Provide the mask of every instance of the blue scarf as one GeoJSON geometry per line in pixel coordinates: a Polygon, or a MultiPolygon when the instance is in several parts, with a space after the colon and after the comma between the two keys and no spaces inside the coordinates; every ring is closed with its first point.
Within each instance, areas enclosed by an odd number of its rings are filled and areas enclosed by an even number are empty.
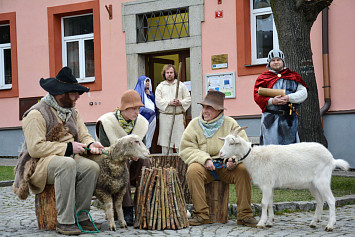
{"type": "Polygon", "coordinates": [[[202,112],[199,118],[199,124],[203,131],[203,133],[207,139],[213,136],[218,130],[222,125],[224,121],[224,113],[222,112],[221,114],[214,119],[210,121],[204,121],[202,117],[202,112]]]}

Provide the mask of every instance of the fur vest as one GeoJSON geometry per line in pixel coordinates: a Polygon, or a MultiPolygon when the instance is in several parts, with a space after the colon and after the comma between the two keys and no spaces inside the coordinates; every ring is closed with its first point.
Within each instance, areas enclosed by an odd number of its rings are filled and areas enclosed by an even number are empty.
{"type": "MultiPolygon", "coordinates": [[[[128,135],[120,125],[116,116],[114,112],[110,112],[101,116],[98,120],[96,124],[96,136],[100,141],[105,138],[99,136],[99,130],[100,126],[102,126],[106,134],[108,140],[110,144],[112,144],[118,139],[122,137],[128,135]]],[[[135,134],[137,135],[143,140],[147,132],[149,123],[142,115],[138,114],[135,125],[131,133],[131,134],[135,134]]]]}

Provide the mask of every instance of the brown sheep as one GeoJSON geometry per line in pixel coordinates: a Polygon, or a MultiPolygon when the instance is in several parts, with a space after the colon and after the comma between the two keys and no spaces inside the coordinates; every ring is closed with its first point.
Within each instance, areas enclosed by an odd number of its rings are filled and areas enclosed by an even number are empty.
{"type": "Polygon", "coordinates": [[[149,157],[149,151],[138,136],[133,134],[122,137],[109,147],[103,151],[107,154],[97,155],[91,155],[88,157],[98,163],[100,167],[100,172],[95,191],[95,195],[104,205],[105,212],[109,227],[110,230],[115,231],[116,227],[114,219],[114,214],[113,209],[114,207],[118,215],[118,221],[121,228],[127,228],[127,225],[124,219],[122,204],[123,197],[126,191],[126,185],[128,184],[129,176],[126,161],[132,157],[136,157],[145,159],[149,157]]]}

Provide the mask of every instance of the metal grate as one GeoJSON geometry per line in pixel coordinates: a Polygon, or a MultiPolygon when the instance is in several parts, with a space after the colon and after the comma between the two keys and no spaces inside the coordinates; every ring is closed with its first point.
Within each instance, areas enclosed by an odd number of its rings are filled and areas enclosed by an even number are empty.
{"type": "Polygon", "coordinates": [[[146,13],[137,15],[137,43],[152,41],[180,38],[185,37],[189,37],[189,8],[180,8],[178,9],[172,9],[161,11],[146,13]]]}

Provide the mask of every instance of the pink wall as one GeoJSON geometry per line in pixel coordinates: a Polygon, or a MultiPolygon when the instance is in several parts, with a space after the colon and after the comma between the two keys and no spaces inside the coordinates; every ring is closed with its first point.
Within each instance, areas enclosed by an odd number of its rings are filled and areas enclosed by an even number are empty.
{"type": "MultiPolygon", "coordinates": [[[[227,99],[225,104],[228,109],[225,114],[234,116],[260,114],[260,110],[253,100],[252,92],[255,80],[258,75],[237,77],[236,17],[236,1],[225,1],[219,6],[216,1],[205,1],[205,20],[202,24],[202,55],[203,75],[212,73],[225,72],[236,72],[236,99],[227,99]],[[228,54],[228,69],[211,70],[211,55],[228,54]],[[223,10],[223,18],[215,18],[215,10],[223,10]]],[[[49,76],[47,7],[82,2],[81,0],[56,0],[38,1],[18,0],[14,1],[0,0],[0,13],[16,12],[19,89],[20,98],[46,95],[45,91],[38,85],[41,77],[47,78],[49,76]]],[[[122,13],[121,4],[127,0],[110,1],[106,0],[100,0],[101,59],[102,69],[102,91],[95,91],[82,95],[77,106],[86,122],[93,122],[102,114],[112,110],[120,103],[119,98],[122,93],[127,87],[127,76],[125,40],[125,34],[122,30],[122,13]],[[105,5],[113,5],[113,19],[109,20],[105,5]],[[90,107],[89,102],[94,102],[98,104],[90,107]]],[[[332,105],[330,111],[355,109],[354,80],[353,76],[355,48],[354,40],[355,36],[355,0],[337,0],[331,5],[329,13],[329,46],[332,105]]],[[[315,69],[319,92],[321,106],[323,105],[322,72],[321,16],[319,16],[312,29],[311,35],[315,69]]],[[[0,99],[0,108],[4,111],[0,118],[0,128],[20,126],[22,122],[18,120],[19,108],[18,98],[0,99]]]]}
{"type": "MultiPolygon", "coordinates": [[[[12,12],[16,12],[16,17],[18,54],[19,90],[19,98],[41,96],[47,93],[39,86],[39,81],[40,77],[49,78],[49,66],[48,57],[49,53],[48,44],[48,28],[47,7],[83,2],[80,0],[64,0],[36,1],[20,0],[12,1],[0,0],[0,13],[12,12]]],[[[122,30],[121,3],[126,1],[116,1],[100,0],[101,47],[103,90],[83,94],[77,103],[77,107],[81,114],[85,122],[95,122],[99,115],[113,110],[119,103],[120,94],[127,89],[125,50],[125,36],[122,30]],[[113,19],[109,20],[105,5],[113,5],[113,19]],[[97,105],[90,106],[89,102],[96,102],[97,105]]],[[[21,121],[18,120],[19,108],[19,102],[18,98],[6,98],[0,100],[0,108],[7,108],[6,112],[0,117],[0,127],[12,127],[21,126],[21,121]]]]}
{"type": "MultiPolygon", "coordinates": [[[[339,0],[332,3],[329,12],[329,48],[331,89],[332,103],[330,111],[347,110],[355,109],[355,93],[351,93],[354,89],[350,70],[355,66],[352,58],[355,54],[355,46],[354,42],[355,34],[355,28],[352,23],[355,22],[355,1],[349,0],[339,0]]],[[[237,72],[236,57],[237,52],[236,45],[236,20],[235,11],[236,5],[235,1],[225,1],[219,6],[216,1],[205,1],[205,21],[202,25],[202,36],[203,74],[217,73],[222,72],[237,72]],[[211,55],[228,54],[228,69],[216,70],[211,70],[211,55]],[[215,10],[223,10],[223,18],[215,18],[215,10]]],[[[254,84],[258,75],[243,76],[239,78],[236,74],[236,99],[228,99],[224,102],[227,108],[226,114],[236,116],[245,115],[260,114],[260,109],[254,102],[252,93],[254,84]]],[[[320,106],[324,105],[322,58],[322,18],[320,13],[317,20],[312,27],[311,38],[314,64],[319,95],[320,106]]]]}

